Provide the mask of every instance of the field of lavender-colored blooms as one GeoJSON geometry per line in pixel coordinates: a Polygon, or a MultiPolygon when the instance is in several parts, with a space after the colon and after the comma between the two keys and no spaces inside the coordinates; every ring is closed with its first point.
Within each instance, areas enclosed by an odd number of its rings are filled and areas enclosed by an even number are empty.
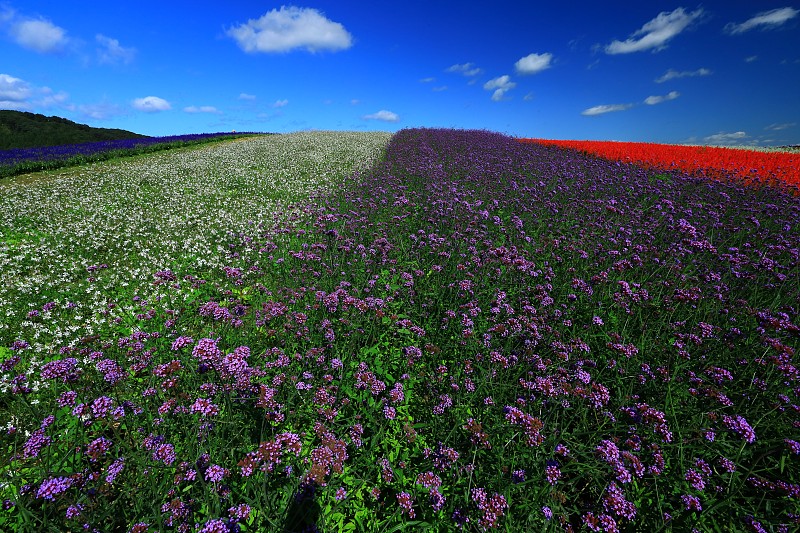
{"type": "Polygon", "coordinates": [[[0,179],[26,173],[56,169],[129,156],[174,149],[183,147],[244,137],[257,134],[256,133],[225,133],[193,134],[162,137],[147,137],[100,141],[61,145],[0,150],[0,179]]]}
{"type": "Polygon", "coordinates": [[[494,132],[412,128],[395,134],[318,132],[250,138],[0,182],[0,530],[131,532],[376,531],[794,531],[800,523],[800,373],[795,363],[800,340],[800,198],[776,187],[755,188],[605,160],[555,146],[525,144],[494,132]]]}

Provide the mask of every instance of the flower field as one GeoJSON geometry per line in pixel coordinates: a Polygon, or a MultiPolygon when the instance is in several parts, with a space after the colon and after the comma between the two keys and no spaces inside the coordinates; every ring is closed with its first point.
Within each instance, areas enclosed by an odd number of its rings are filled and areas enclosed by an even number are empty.
{"type": "Polygon", "coordinates": [[[247,133],[214,133],[212,134],[195,134],[161,137],[153,137],[91,142],[33,148],[24,148],[0,150],[0,178],[31,172],[54,169],[117,158],[122,156],[140,154],[229,139],[252,135],[247,133]]]}
{"type": "Polygon", "coordinates": [[[129,532],[380,531],[796,531],[800,522],[800,372],[795,363],[800,341],[800,198],[781,187],[754,187],[616,161],[483,131],[409,129],[394,134],[322,132],[252,138],[63,171],[40,179],[0,181],[0,391],[0,530],[129,532]]]}
{"type": "Polygon", "coordinates": [[[788,151],[764,151],[734,148],[701,146],[689,146],[646,143],[528,139],[521,141],[553,145],[582,151],[612,160],[639,163],[654,169],[669,170],[677,170],[706,178],[727,180],[736,179],[750,185],[765,184],[784,184],[797,193],[800,187],[800,153],[788,151]]]}

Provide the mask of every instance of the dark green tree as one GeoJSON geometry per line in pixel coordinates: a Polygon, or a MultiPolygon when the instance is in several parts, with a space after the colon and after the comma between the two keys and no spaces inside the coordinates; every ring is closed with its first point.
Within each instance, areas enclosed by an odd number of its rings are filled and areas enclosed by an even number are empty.
{"type": "Polygon", "coordinates": [[[120,129],[96,128],[83,124],[76,123],[64,118],[53,116],[48,117],[40,114],[8,110],[0,110],[0,150],[37,147],[134,138],[142,138],[147,136],[120,129]]]}

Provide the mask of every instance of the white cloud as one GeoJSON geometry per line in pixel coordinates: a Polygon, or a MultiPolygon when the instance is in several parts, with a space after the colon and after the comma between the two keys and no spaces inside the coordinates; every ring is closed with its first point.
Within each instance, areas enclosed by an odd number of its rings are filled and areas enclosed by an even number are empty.
{"type": "Polygon", "coordinates": [[[48,87],[34,87],[25,81],[7,74],[0,74],[0,109],[21,110],[28,110],[36,108],[45,108],[57,106],[67,107],[68,95],[64,92],[55,92],[48,87]]]}
{"type": "Polygon", "coordinates": [[[773,29],[781,25],[800,14],[799,10],[789,7],[785,7],[759,13],[741,24],[730,23],[725,26],[725,31],[732,35],[743,33],[756,28],[764,30],[769,29],[773,29]]]}
{"type": "Polygon", "coordinates": [[[679,97],[680,93],[676,91],[670,91],[667,95],[659,96],[650,96],[645,99],[644,102],[649,105],[653,105],[661,103],[665,101],[673,100],[679,97]]]}
{"type": "Polygon", "coordinates": [[[684,30],[703,15],[702,8],[690,13],[685,12],[683,8],[678,8],[671,12],[661,12],[653,19],[645,24],[624,41],[615,40],[605,47],[605,53],[610,54],[622,54],[643,51],[650,49],[658,51],[666,47],[666,43],[684,30]]]}
{"type": "Polygon", "coordinates": [[[525,101],[532,101],[535,97],[534,93],[530,92],[531,93],[526,94],[523,99],[525,101]]]}
{"type": "Polygon", "coordinates": [[[122,63],[127,64],[133,61],[136,54],[136,49],[131,47],[124,47],[120,45],[119,41],[101,34],[97,34],[95,38],[97,43],[100,45],[97,50],[98,57],[100,64],[111,64],[122,63]]]}
{"type": "Polygon", "coordinates": [[[421,83],[430,83],[435,81],[437,79],[434,77],[429,77],[418,80],[421,83]]]}
{"type": "Polygon", "coordinates": [[[446,90],[449,88],[446,86],[437,86],[432,88],[432,91],[437,92],[441,92],[446,90]]]}
{"type": "Polygon", "coordinates": [[[272,106],[276,108],[282,107],[286,106],[289,102],[288,99],[281,99],[283,100],[278,100],[275,102],[274,102],[272,106]]]}
{"type": "Polygon", "coordinates": [[[670,69],[662,76],[655,80],[656,83],[662,83],[674,79],[688,77],[707,76],[712,74],[712,71],[706,68],[701,68],[694,71],[678,71],[670,69]]]}
{"type": "Polygon", "coordinates": [[[465,76],[470,77],[476,76],[482,73],[482,69],[478,68],[472,63],[465,63],[463,64],[455,64],[445,69],[445,72],[454,73],[459,73],[465,76]]]}
{"type": "Polygon", "coordinates": [[[246,93],[240,93],[238,99],[242,100],[251,101],[255,101],[257,97],[253,95],[246,93]]]}
{"type": "Polygon", "coordinates": [[[386,110],[381,110],[376,113],[362,116],[362,118],[366,120],[378,120],[388,122],[397,122],[401,119],[396,113],[386,110]]]}
{"type": "Polygon", "coordinates": [[[515,63],[515,67],[518,74],[525,75],[534,74],[542,71],[550,67],[553,56],[551,53],[544,53],[542,54],[532,53],[520,59],[515,63]]]}
{"type": "Polygon", "coordinates": [[[744,130],[731,133],[720,133],[708,136],[704,138],[705,143],[715,145],[739,145],[744,144],[744,142],[748,137],[744,130]]]}
{"type": "Polygon", "coordinates": [[[170,110],[172,106],[165,100],[156,96],[148,96],[143,98],[137,98],[133,100],[132,105],[136,110],[147,112],[156,112],[170,110]]]}
{"type": "Polygon", "coordinates": [[[7,109],[15,109],[21,105],[27,105],[27,99],[31,97],[32,91],[28,83],[18,78],[5,74],[0,74],[0,107],[7,109]]]}
{"type": "Polygon", "coordinates": [[[764,128],[766,130],[776,131],[788,129],[795,126],[797,124],[793,122],[791,123],[776,123],[769,125],[764,128]]]}
{"type": "Polygon", "coordinates": [[[93,104],[79,105],[77,108],[81,115],[87,118],[97,120],[107,120],[115,116],[123,114],[123,110],[117,105],[109,103],[99,103],[97,104],[93,104]]]}
{"type": "Polygon", "coordinates": [[[750,63],[754,62],[758,60],[758,56],[757,55],[753,55],[751,56],[745,57],[744,60],[745,62],[750,63]]]}
{"type": "Polygon", "coordinates": [[[328,50],[334,51],[350,48],[353,42],[351,34],[339,23],[331,21],[316,9],[282,6],[279,10],[273,9],[258,19],[251,19],[246,23],[228,30],[226,34],[236,40],[240,48],[248,53],[260,52],[265,53],[287,52],[298,48],[313,52],[328,50]]]}
{"type": "Polygon", "coordinates": [[[633,104],[612,104],[608,105],[600,105],[588,108],[581,112],[582,115],[587,116],[594,116],[603,114],[613,112],[623,111],[633,107],[633,104]]]}
{"type": "Polygon", "coordinates": [[[39,89],[39,98],[33,102],[36,107],[48,107],[59,106],[71,109],[74,107],[67,104],[68,94],[62,91],[56,93],[48,87],[43,87],[39,89]]]}
{"type": "Polygon", "coordinates": [[[10,29],[10,33],[15,42],[21,46],[40,53],[58,52],[64,48],[68,41],[65,30],[44,19],[25,19],[17,21],[13,19],[13,21],[10,29]]]}
{"type": "Polygon", "coordinates": [[[4,23],[9,22],[15,17],[15,11],[8,6],[4,5],[0,5],[0,23],[4,23]]]}
{"type": "MultiPolygon", "coordinates": [[[[212,106],[189,106],[184,108],[184,112],[191,113],[221,113],[216,107],[212,106]]],[[[169,106],[168,102],[166,106],[169,106]]],[[[165,108],[169,110],[169,107],[165,108]]]]}
{"type": "Polygon", "coordinates": [[[516,82],[512,82],[509,75],[504,75],[485,82],[483,88],[486,90],[493,90],[492,101],[500,101],[504,99],[505,93],[512,89],[516,86],[516,82]]]}

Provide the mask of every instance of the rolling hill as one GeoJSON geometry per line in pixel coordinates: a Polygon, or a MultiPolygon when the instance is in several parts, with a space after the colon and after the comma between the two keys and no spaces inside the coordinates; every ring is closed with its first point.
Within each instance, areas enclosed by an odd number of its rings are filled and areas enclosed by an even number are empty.
{"type": "Polygon", "coordinates": [[[48,117],[40,114],[8,110],[0,110],[0,150],[19,148],[27,148],[98,141],[138,138],[143,138],[147,136],[120,129],[96,128],[87,125],[76,123],[64,118],[53,116],[48,117]]]}

